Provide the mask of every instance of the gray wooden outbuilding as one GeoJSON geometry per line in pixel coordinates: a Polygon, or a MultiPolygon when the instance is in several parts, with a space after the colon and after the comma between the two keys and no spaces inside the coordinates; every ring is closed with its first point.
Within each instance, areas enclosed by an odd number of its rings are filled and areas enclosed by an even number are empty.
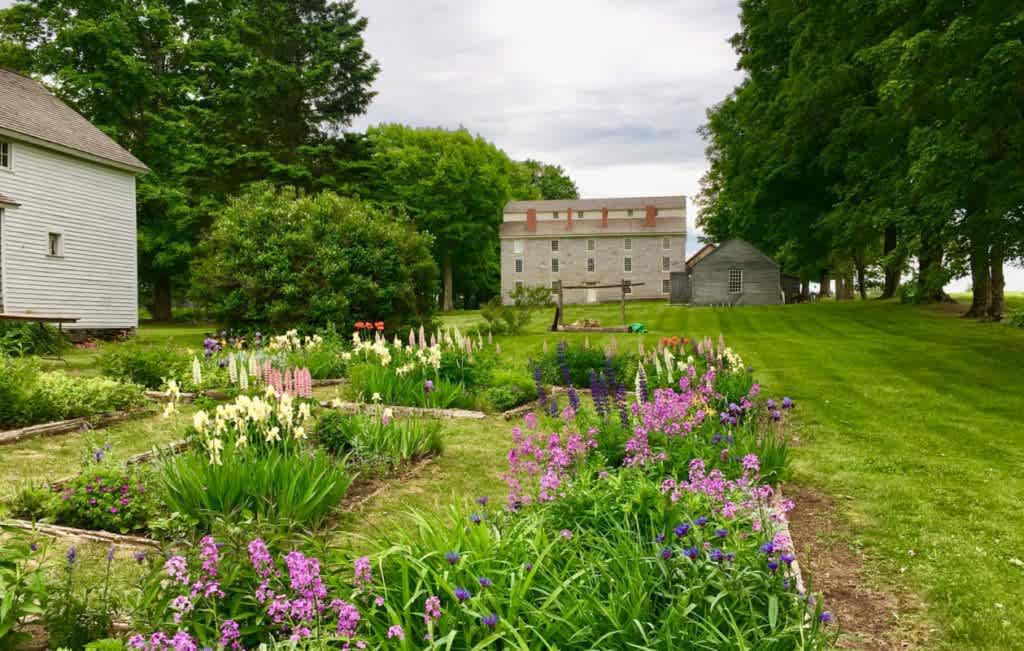
{"type": "Polygon", "coordinates": [[[717,246],[707,245],[687,260],[686,271],[671,273],[671,302],[679,304],[704,305],[749,305],[782,304],[784,299],[780,266],[748,242],[738,239],[731,239],[717,246]]]}

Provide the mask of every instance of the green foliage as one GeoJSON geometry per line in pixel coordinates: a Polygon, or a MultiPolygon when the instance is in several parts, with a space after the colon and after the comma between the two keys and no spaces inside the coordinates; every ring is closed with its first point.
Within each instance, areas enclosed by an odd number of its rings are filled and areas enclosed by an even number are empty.
{"type": "Polygon", "coordinates": [[[573,199],[579,199],[579,193],[576,184],[561,166],[541,163],[535,160],[529,159],[525,161],[515,163],[516,172],[512,182],[512,200],[540,199],[544,200],[573,199]]]}
{"type": "Polygon", "coordinates": [[[1011,315],[1009,319],[1009,324],[1015,327],[1024,328],[1024,308],[1017,308],[1011,315]]]}
{"type": "Polygon", "coordinates": [[[121,381],[135,383],[153,390],[161,389],[167,379],[174,379],[180,382],[190,375],[190,367],[191,357],[183,350],[169,345],[159,346],[136,343],[123,343],[104,347],[98,359],[97,364],[104,375],[121,381]]]}
{"type": "Polygon", "coordinates": [[[431,379],[432,390],[426,390],[424,377],[414,372],[403,376],[396,373],[394,368],[373,363],[357,363],[349,367],[349,380],[348,389],[356,396],[365,401],[376,400],[384,404],[435,408],[472,407],[472,398],[463,385],[440,379],[431,379]]]}
{"type": "Polygon", "coordinates": [[[58,329],[44,324],[4,321],[0,321],[0,356],[20,357],[34,355],[56,355],[68,347],[68,340],[61,335],[58,329]]]}
{"type": "Polygon", "coordinates": [[[211,462],[205,453],[194,451],[174,456],[165,456],[158,461],[152,486],[168,510],[178,512],[208,528],[219,516],[235,522],[252,517],[284,527],[317,528],[322,526],[330,513],[344,497],[353,479],[342,466],[323,451],[271,451],[258,455],[229,443],[222,452],[220,465],[211,462]]]}
{"type": "Polygon", "coordinates": [[[85,466],[82,472],[65,485],[54,502],[53,517],[61,524],[78,528],[102,530],[123,534],[144,531],[149,520],[157,512],[157,503],[149,488],[148,474],[137,467],[120,468],[106,463],[96,463],[85,466]]]}
{"type": "Polygon", "coordinates": [[[280,330],[301,324],[318,329],[331,323],[346,331],[357,321],[367,316],[394,324],[432,313],[438,273],[429,255],[430,237],[417,233],[408,222],[361,202],[328,193],[301,197],[292,189],[277,190],[261,183],[230,203],[217,217],[203,245],[203,255],[195,269],[194,295],[219,321],[231,327],[267,326],[280,330]]]}
{"type": "Polygon", "coordinates": [[[50,568],[45,559],[45,551],[36,543],[31,542],[20,532],[1,531],[0,540],[0,649],[16,649],[22,643],[30,639],[30,635],[19,630],[29,617],[38,617],[44,613],[50,593],[46,581],[46,575],[50,568]]]}
{"type": "Polygon", "coordinates": [[[493,373],[488,386],[483,392],[483,399],[490,409],[496,411],[505,411],[537,399],[536,386],[532,379],[523,372],[517,372],[511,369],[496,369],[493,373]]]}
{"type": "Polygon", "coordinates": [[[55,497],[54,492],[46,485],[27,485],[18,490],[10,500],[7,505],[10,515],[16,518],[33,521],[38,521],[48,517],[53,513],[55,497]]]}
{"type": "Polygon", "coordinates": [[[58,372],[41,373],[38,362],[30,358],[17,359],[0,357],[0,426],[16,426],[90,416],[133,408],[144,403],[141,387],[104,378],[92,377],[76,377],[58,372]]]}
{"type": "Polygon", "coordinates": [[[53,648],[84,649],[88,643],[111,634],[113,621],[110,594],[110,577],[114,548],[108,553],[102,585],[87,585],[82,590],[75,587],[75,574],[79,562],[76,548],[71,546],[64,567],[64,579],[49,586],[51,594],[44,616],[49,645],[53,648]]]}
{"type": "Polygon", "coordinates": [[[552,297],[550,288],[545,286],[528,286],[524,285],[515,288],[509,293],[509,297],[512,301],[512,305],[505,304],[501,297],[494,297],[481,309],[481,315],[487,323],[488,329],[496,334],[508,334],[513,335],[520,334],[523,328],[528,325],[536,312],[552,305],[552,297]]]}
{"type": "MultiPolygon", "coordinates": [[[[565,351],[565,362],[568,368],[572,385],[578,388],[590,388],[590,371],[603,372],[607,364],[605,351],[597,347],[586,347],[582,345],[567,345],[565,351]]],[[[619,352],[610,356],[613,375],[617,384],[622,384],[632,391],[638,363],[636,353],[619,352]]],[[[531,363],[530,371],[535,367],[541,369],[543,383],[554,385],[564,385],[565,383],[556,345],[555,350],[539,354],[531,363]]]]}
{"type": "Polygon", "coordinates": [[[393,467],[429,456],[440,454],[442,449],[442,428],[439,421],[426,419],[384,418],[378,415],[346,415],[332,410],[323,415],[317,425],[316,436],[319,444],[334,455],[350,455],[358,461],[371,465],[381,463],[393,467]]]}

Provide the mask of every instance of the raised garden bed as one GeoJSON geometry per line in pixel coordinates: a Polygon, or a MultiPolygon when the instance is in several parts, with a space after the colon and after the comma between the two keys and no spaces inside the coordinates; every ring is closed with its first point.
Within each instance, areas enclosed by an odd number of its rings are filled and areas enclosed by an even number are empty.
{"type": "Polygon", "coordinates": [[[128,420],[144,417],[153,414],[150,410],[143,408],[135,410],[85,417],[34,425],[18,429],[0,432],[0,446],[11,445],[36,438],[52,436],[81,431],[97,429],[128,420]]]}
{"type": "Polygon", "coordinates": [[[368,403],[333,400],[320,402],[321,407],[335,409],[343,413],[362,413],[366,414],[377,413],[383,410],[390,410],[395,417],[423,417],[445,419],[486,419],[486,414],[479,411],[459,409],[441,409],[395,405],[384,405],[376,403],[368,403]]]}

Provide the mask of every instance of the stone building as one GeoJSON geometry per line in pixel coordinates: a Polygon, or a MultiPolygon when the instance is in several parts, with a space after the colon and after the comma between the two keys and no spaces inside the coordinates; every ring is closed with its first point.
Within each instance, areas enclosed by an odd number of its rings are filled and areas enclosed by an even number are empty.
{"type": "MultiPolygon", "coordinates": [[[[535,201],[514,201],[506,205],[500,230],[502,295],[507,303],[511,292],[517,285],[534,286],[582,285],[637,284],[627,289],[627,299],[668,299],[671,293],[671,273],[685,271],[686,221],[686,200],[684,196],[535,201]]],[[[621,300],[621,289],[617,288],[564,290],[564,303],[592,303],[621,300]]]]}

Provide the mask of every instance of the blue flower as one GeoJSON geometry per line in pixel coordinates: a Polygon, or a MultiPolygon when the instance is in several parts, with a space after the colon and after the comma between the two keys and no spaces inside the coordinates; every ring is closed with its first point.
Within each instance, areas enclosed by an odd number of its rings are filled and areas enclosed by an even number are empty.
{"type": "Polygon", "coordinates": [[[778,562],[772,559],[769,559],[767,563],[768,568],[771,572],[775,572],[778,568],[779,566],[778,562]]]}
{"type": "Polygon", "coordinates": [[[67,561],[68,565],[72,565],[75,563],[77,556],[77,550],[75,546],[71,546],[67,552],[67,561]]]}
{"type": "Polygon", "coordinates": [[[459,602],[463,602],[471,598],[472,594],[467,590],[460,587],[455,589],[454,593],[459,602]]]}
{"type": "Polygon", "coordinates": [[[673,552],[671,548],[664,548],[661,552],[661,558],[666,561],[672,559],[673,552]]]}
{"type": "Polygon", "coordinates": [[[476,503],[480,505],[484,506],[488,504],[489,500],[488,496],[484,495],[485,496],[480,496],[476,498],[476,503]]]}
{"type": "MultiPolygon", "coordinates": [[[[794,401],[788,397],[784,397],[782,401],[782,409],[792,409],[795,405],[794,401]]],[[[831,618],[831,615],[828,616],[831,618]]]]}
{"type": "Polygon", "coordinates": [[[483,588],[489,587],[493,585],[493,582],[487,577],[479,577],[478,581],[480,586],[483,588]]]}
{"type": "Polygon", "coordinates": [[[833,615],[828,611],[823,611],[819,616],[819,621],[825,624],[830,624],[833,620],[833,615]]]}
{"type": "Polygon", "coordinates": [[[478,525],[482,523],[482,518],[479,514],[473,513],[475,514],[471,514],[470,519],[473,523],[478,525]]]}
{"type": "Polygon", "coordinates": [[[460,559],[458,552],[450,551],[445,554],[445,558],[450,565],[456,565],[460,559]]]}
{"type": "Polygon", "coordinates": [[[699,554],[699,550],[696,546],[692,546],[685,549],[683,553],[687,557],[693,560],[697,558],[699,554]]]}
{"type": "Polygon", "coordinates": [[[782,561],[788,565],[790,565],[794,562],[795,558],[793,555],[784,553],[780,557],[781,561],[782,561]]]}
{"type": "Polygon", "coordinates": [[[665,538],[665,534],[658,534],[655,538],[655,542],[659,544],[663,542],[665,538]]]}
{"type": "Polygon", "coordinates": [[[487,615],[482,617],[482,623],[492,629],[495,628],[499,618],[497,614],[491,613],[493,614],[487,615]]]}
{"type": "Polygon", "coordinates": [[[767,555],[774,553],[774,544],[769,540],[760,546],[760,551],[767,555]]]}
{"type": "Polygon", "coordinates": [[[720,548],[714,548],[710,553],[710,560],[717,562],[721,562],[724,558],[724,554],[720,548]]]}
{"type": "Polygon", "coordinates": [[[708,520],[706,516],[699,516],[694,522],[694,524],[699,527],[702,527],[706,525],[708,520]]]}
{"type": "Polygon", "coordinates": [[[684,523],[676,526],[674,532],[677,537],[683,537],[688,534],[691,528],[689,524],[684,523]]]}
{"type": "Polygon", "coordinates": [[[719,528],[714,531],[715,536],[720,538],[724,538],[728,536],[728,530],[724,528],[719,528]]]}

